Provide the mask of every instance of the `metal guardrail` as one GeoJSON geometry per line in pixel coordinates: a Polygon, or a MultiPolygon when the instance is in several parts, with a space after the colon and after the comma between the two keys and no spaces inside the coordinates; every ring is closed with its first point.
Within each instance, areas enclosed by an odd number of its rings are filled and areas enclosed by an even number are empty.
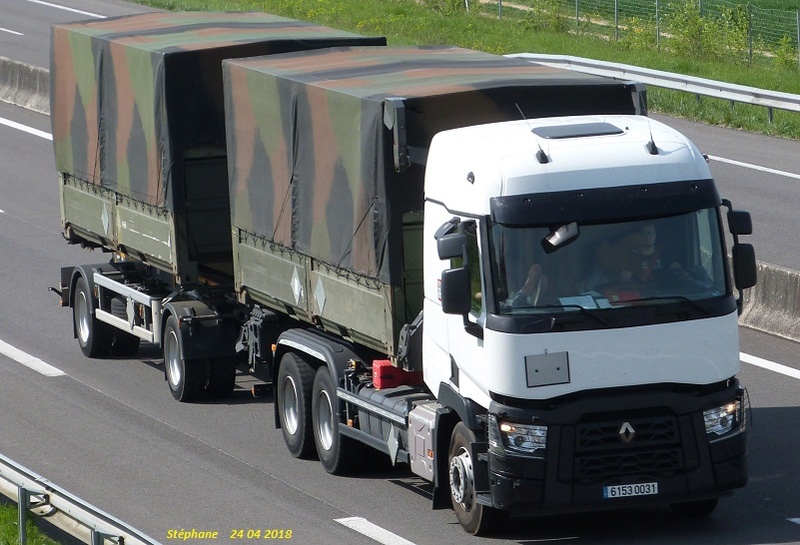
{"type": "Polygon", "coordinates": [[[506,55],[510,57],[519,57],[535,63],[597,75],[635,81],[658,87],[692,93],[698,95],[759,106],[767,107],[770,123],[773,119],[773,109],[777,109],[800,113],[800,95],[788,93],[772,91],[668,72],[649,69],[624,64],[600,61],[572,56],[523,53],[506,55]]]}
{"type": "MultiPolygon", "coordinates": [[[[767,108],[770,122],[774,119],[772,109],[777,109],[800,113],[800,95],[773,91],[673,73],[643,68],[631,65],[600,61],[573,56],[521,53],[506,56],[523,58],[535,63],[597,75],[637,81],[650,85],[719,99],[765,107],[767,108]]],[[[0,56],[0,100],[17,104],[49,115],[49,71],[45,68],[34,67],[0,56]]]]}
{"type": "Polygon", "coordinates": [[[23,545],[27,544],[26,525],[28,510],[36,513],[55,526],[81,540],[92,545],[102,545],[108,542],[118,545],[161,545],[158,541],[80,499],[63,489],[4,456],[0,454],[0,493],[17,502],[19,513],[19,544],[23,545]]]}

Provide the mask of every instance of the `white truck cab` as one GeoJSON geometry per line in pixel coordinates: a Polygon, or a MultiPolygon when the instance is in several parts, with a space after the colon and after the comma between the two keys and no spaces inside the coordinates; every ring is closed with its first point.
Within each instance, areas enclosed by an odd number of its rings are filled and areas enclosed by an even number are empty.
{"type": "MultiPolygon", "coordinates": [[[[505,122],[446,131],[434,137],[429,151],[425,183],[425,326],[423,342],[425,384],[442,399],[455,394],[466,401],[466,411],[487,412],[487,455],[474,454],[467,463],[451,465],[451,482],[469,482],[465,466],[478,473],[483,459],[488,466],[488,493],[482,502],[491,509],[552,511],[617,506],[648,499],[675,503],[677,509],[713,510],[718,496],[745,483],[744,393],[735,377],[739,369],[737,303],[730,280],[719,197],[703,154],[681,134],[644,116],[582,116],[505,122]]],[[[728,219],[734,235],[747,234],[749,217],[733,210],[728,219]]]]}

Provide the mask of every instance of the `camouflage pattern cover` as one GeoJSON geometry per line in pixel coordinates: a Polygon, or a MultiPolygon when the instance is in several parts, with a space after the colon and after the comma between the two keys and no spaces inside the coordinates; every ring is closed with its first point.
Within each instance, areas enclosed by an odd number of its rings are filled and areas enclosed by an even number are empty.
{"type": "Polygon", "coordinates": [[[321,261],[339,270],[350,271],[397,287],[402,269],[402,225],[404,213],[422,210],[423,161],[408,161],[427,148],[434,134],[450,128],[514,119],[589,113],[642,113],[637,88],[627,83],[532,64],[526,61],[452,47],[417,47],[395,48],[353,47],[223,62],[224,70],[232,218],[236,228],[321,261]]]}
{"type": "Polygon", "coordinates": [[[53,25],[51,35],[51,120],[57,171],[167,210],[175,211],[181,208],[184,157],[188,149],[210,146],[224,150],[225,142],[221,61],[226,58],[282,53],[335,45],[384,45],[386,39],[361,37],[354,34],[262,13],[155,12],[106,19],[53,25]]]}

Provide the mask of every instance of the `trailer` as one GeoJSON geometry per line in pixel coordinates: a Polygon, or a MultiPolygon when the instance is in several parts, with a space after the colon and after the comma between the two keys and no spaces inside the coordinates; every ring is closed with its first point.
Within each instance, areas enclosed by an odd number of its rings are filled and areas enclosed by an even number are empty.
{"type": "MultiPolygon", "coordinates": [[[[385,38],[363,36],[263,13],[155,12],[106,19],[53,25],[51,47],[51,118],[63,233],[69,243],[113,253],[113,259],[97,264],[63,267],[60,282],[62,305],[73,308],[75,334],[86,357],[135,354],[141,340],[161,346],[165,338],[181,343],[177,320],[202,322],[216,313],[230,314],[233,275],[223,89],[221,63],[224,58],[274,54],[339,45],[385,45],[385,38]]],[[[180,398],[229,394],[234,385],[237,326],[227,319],[221,327],[209,327],[203,341],[189,342],[182,355],[191,360],[199,375],[190,374],[188,385],[180,367],[166,366],[172,393],[180,398]]]]}
{"type": "MultiPolygon", "coordinates": [[[[66,239],[115,253],[109,263],[61,268],[62,303],[73,308],[76,336],[87,357],[133,351],[141,338],[163,347],[165,374],[172,396],[183,402],[233,391],[236,362],[274,386],[274,418],[293,457],[317,457],[330,474],[356,472],[367,457],[381,453],[432,483],[432,506],[450,507],[469,534],[489,534],[510,513],[549,514],[653,504],[670,505],[676,512],[711,513],[721,497],[746,484],[746,393],[738,381],[738,314],[743,290],[756,283],[754,248],[738,239],[753,231],[749,215],[720,198],[703,154],[686,137],[646,116],[646,91],[637,83],[584,75],[456,47],[393,47],[327,29],[316,46],[244,55],[214,52],[208,66],[187,73],[218,72],[214,95],[221,121],[204,141],[186,122],[196,117],[153,108],[137,125],[138,103],[125,116],[102,113],[109,100],[86,100],[90,82],[58,86],[59,70],[70,72],[70,57],[53,59],[58,95],[53,117],[54,137],[66,239]],[[134,138],[142,127],[165,127],[154,140],[171,144],[139,178],[109,175],[137,164],[149,140],[134,138]],[[96,119],[69,122],[82,103],[100,105],[96,119]],[[101,177],[89,179],[85,150],[96,150],[101,177]],[[76,152],[82,163],[62,160],[76,152]]],[[[160,105],[187,107],[200,96],[168,76],[179,62],[155,70],[160,105]]],[[[92,22],[92,44],[120,42],[120,22],[92,22]]],[[[136,80],[116,66],[112,83],[98,88],[135,96],[136,80]]],[[[304,24],[282,20],[281,25],[301,33],[304,24]]]]}

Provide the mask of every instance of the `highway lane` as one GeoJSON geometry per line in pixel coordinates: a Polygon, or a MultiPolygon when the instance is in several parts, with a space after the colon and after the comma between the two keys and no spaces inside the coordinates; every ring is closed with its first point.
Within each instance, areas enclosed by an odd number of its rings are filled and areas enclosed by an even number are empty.
{"type": "MultiPolygon", "coordinates": [[[[102,261],[104,255],[65,245],[59,234],[57,198],[50,141],[0,126],[0,263],[3,297],[0,306],[0,338],[66,371],[66,376],[45,378],[0,355],[0,451],[167,544],[169,529],[194,528],[220,531],[223,543],[232,529],[282,528],[295,530],[294,543],[373,543],[333,521],[341,517],[361,516],[415,543],[463,543],[467,539],[449,511],[430,511],[427,499],[420,496],[418,480],[405,471],[379,465],[355,478],[328,477],[317,462],[293,460],[286,451],[279,431],[272,428],[270,398],[253,400],[242,389],[234,399],[225,403],[184,405],[173,402],[165,386],[158,353],[145,349],[133,359],[92,361],[83,358],[72,337],[69,311],[58,308],[45,287],[55,284],[59,265],[102,261]]],[[[531,543],[541,540],[624,543],[800,543],[800,527],[789,519],[800,517],[796,456],[799,381],[744,364],[741,378],[748,385],[754,409],[750,445],[751,481],[747,488],[722,502],[714,518],[679,523],[664,509],[651,509],[514,521],[495,543],[531,543]]],[[[797,344],[743,329],[743,351],[799,368],[797,344]]],[[[770,140],[761,152],[750,143],[716,144],[716,129],[691,124],[688,131],[704,152],[722,156],[732,148],[757,157],[767,156],[777,145],[770,140]]],[[[748,170],[733,166],[730,173],[711,163],[722,188],[739,207],[752,209],[747,195],[736,195],[738,180],[752,179],[748,170]]],[[[757,229],[781,207],[786,207],[787,233],[798,219],[791,215],[792,193],[764,203],[764,214],[754,213],[757,229]]],[[[46,117],[1,105],[0,116],[49,132],[46,117]]],[[[752,161],[796,172],[797,149],[770,162],[752,161]]],[[[757,244],[757,252],[774,251],[777,258],[785,251],[771,235],[757,244]]]]}
{"type": "Polygon", "coordinates": [[[758,259],[795,270],[800,270],[800,209],[800,142],[791,140],[717,127],[659,115],[653,117],[679,130],[697,145],[701,151],[711,157],[709,164],[722,197],[732,200],[735,207],[750,210],[753,217],[754,233],[747,241],[755,245],[758,259]],[[780,173],[766,172],[755,167],[767,167],[780,173]],[[731,162],[744,163],[746,167],[731,162]]]}
{"type": "MultiPolygon", "coordinates": [[[[346,517],[363,517],[416,544],[463,543],[465,537],[449,511],[431,511],[420,481],[403,469],[380,464],[354,479],[327,476],[317,462],[293,460],[286,451],[280,434],[271,424],[271,399],[251,399],[245,391],[246,377],[242,376],[236,398],[223,403],[179,405],[168,395],[158,352],[145,347],[134,359],[94,360],[84,359],[71,335],[70,312],[55,305],[56,298],[45,289],[56,282],[59,265],[101,261],[103,256],[66,245],[59,235],[57,195],[49,140],[7,127],[0,127],[0,161],[5,166],[0,175],[0,277],[3,281],[3,303],[0,309],[0,339],[40,358],[64,371],[66,376],[47,378],[0,356],[0,451],[165,543],[168,530],[196,528],[226,533],[236,529],[276,528],[293,529],[296,543],[370,542],[333,521],[346,517]]],[[[677,524],[666,509],[648,509],[536,519],[515,519],[495,543],[527,543],[545,539],[599,543],[638,543],[644,538],[653,543],[800,543],[800,527],[789,520],[800,517],[796,453],[799,381],[745,364],[741,378],[749,388],[753,406],[751,440],[751,484],[722,502],[714,518],[677,524]]],[[[743,329],[743,350],[799,369],[796,344],[743,329]]],[[[47,118],[16,108],[0,105],[0,116],[47,132],[47,118]]]]}
{"type": "Polygon", "coordinates": [[[49,57],[50,24],[135,13],[151,10],[149,8],[115,0],[3,0],[0,21],[0,55],[36,66],[49,67],[49,57]]]}

